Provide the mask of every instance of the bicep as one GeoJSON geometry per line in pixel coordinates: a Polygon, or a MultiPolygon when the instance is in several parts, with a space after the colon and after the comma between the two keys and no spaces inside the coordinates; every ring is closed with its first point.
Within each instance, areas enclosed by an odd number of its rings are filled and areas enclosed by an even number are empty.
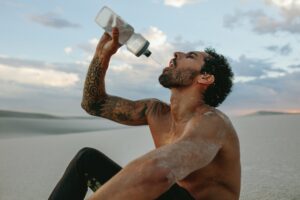
{"type": "Polygon", "coordinates": [[[120,123],[127,125],[145,125],[147,124],[147,120],[146,113],[148,108],[151,101],[151,99],[147,99],[134,101],[119,97],[109,95],[104,99],[98,102],[95,102],[92,110],[94,111],[93,115],[94,115],[106,118],[114,121],[120,123]]]}
{"type": "Polygon", "coordinates": [[[114,121],[120,123],[127,125],[148,125],[148,117],[151,115],[159,115],[168,111],[169,107],[167,104],[156,99],[145,99],[133,101],[131,100],[115,96],[108,95],[105,99],[99,100],[99,102],[95,102],[93,108],[90,110],[93,110],[93,115],[100,116],[114,121]]]}

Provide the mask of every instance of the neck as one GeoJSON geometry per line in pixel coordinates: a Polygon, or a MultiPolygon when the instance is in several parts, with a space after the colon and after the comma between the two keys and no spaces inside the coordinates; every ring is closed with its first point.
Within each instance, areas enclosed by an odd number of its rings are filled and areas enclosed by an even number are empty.
{"type": "Polygon", "coordinates": [[[200,91],[199,93],[199,88],[191,87],[186,87],[188,88],[182,87],[184,88],[172,88],[171,91],[170,105],[171,111],[171,115],[174,123],[177,124],[182,124],[186,122],[192,117],[196,110],[208,107],[204,102],[203,100],[203,96],[200,91]]]}

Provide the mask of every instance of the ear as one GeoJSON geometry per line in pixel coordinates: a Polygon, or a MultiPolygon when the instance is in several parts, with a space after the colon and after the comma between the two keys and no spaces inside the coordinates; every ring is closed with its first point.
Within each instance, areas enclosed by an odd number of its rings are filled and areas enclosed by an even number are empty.
{"type": "Polygon", "coordinates": [[[204,74],[200,74],[197,79],[197,83],[206,85],[210,85],[214,83],[215,79],[214,75],[209,74],[205,73],[204,74]]]}

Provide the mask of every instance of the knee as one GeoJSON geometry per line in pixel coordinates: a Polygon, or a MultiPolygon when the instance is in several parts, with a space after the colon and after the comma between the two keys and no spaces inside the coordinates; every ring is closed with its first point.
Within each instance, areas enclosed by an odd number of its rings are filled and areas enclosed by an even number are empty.
{"type": "Polygon", "coordinates": [[[85,147],[81,149],[80,149],[77,154],[78,155],[80,155],[90,153],[98,152],[99,151],[95,149],[90,147],[85,147]]]}
{"type": "Polygon", "coordinates": [[[76,155],[75,158],[75,160],[79,161],[86,158],[93,157],[96,155],[98,156],[101,155],[105,155],[96,149],[89,147],[85,147],[81,149],[80,149],[76,155]]]}

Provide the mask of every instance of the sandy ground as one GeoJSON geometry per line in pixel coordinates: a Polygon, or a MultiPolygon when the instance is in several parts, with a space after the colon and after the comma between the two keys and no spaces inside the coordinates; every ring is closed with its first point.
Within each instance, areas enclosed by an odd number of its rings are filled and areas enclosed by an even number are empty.
{"type": "MultiPolygon", "coordinates": [[[[153,146],[148,128],[144,126],[140,127],[125,127],[103,120],[84,120],[76,119],[70,120],[44,119],[0,118],[0,200],[38,200],[47,199],[51,191],[62,174],[66,166],[79,149],[87,146],[99,149],[123,166],[131,160],[149,151],[153,146]]],[[[242,183],[241,200],[300,200],[300,158],[299,154],[300,146],[300,115],[279,115],[277,116],[256,116],[236,118],[232,119],[240,138],[242,166],[242,183]]]]}

